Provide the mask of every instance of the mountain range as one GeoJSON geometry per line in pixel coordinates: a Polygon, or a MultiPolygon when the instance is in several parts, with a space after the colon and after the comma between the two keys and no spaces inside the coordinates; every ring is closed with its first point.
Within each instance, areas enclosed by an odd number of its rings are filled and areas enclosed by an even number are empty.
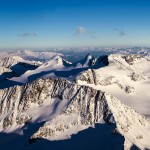
{"type": "Polygon", "coordinates": [[[149,94],[150,84],[150,56],[137,54],[114,54],[99,56],[96,58],[89,54],[86,57],[79,61],[74,63],[68,61],[61,57],[61,55],[51,57],[50,61],[42,62],[23,58],[20,56],[7,56],[0,58],[0,144],[3,150],[13,148],[17,145],[19,149],[57,149],[83,149],[89,150],[92,149],[118,150],[141,149],[150,149],[150,118],[149,120],[150,112],[149,110],[150,106],[149,94]]]}

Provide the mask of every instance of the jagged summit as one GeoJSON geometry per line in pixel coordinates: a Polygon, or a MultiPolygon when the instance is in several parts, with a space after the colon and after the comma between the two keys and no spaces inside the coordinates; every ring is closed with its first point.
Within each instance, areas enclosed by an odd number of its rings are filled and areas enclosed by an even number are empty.
{"type": "Polygon", "coordinates": [[[82,67],[87,67],[91,66],[92,62],[92,60],[95,58],[90,54],[89,54],[78,63],[76,64],[79,65],[80,65],[81,63],[82,67]]]}
{"type": "Polygon", "coordinates": [[[44,66],[51,66],[52,68],[52,65],[54,69],[55,65],[57,67],[67,67],[71,65],[72,63],[64,59],[60,56],[57,56],[53,58],[48,61],[41,66],[41,67],[44,66]]]}
{"type": "Polygon", "coordinates": [[[92,54],[90,53],[86,55],[88,56],[84,57],[88,59],[93,59],[94,58],[92,54]]]}
{"type": "Polygon", "coordinates": [[[54,59],[56,62],[56,64],[65,66],[66,67],[70,66],[72,63],[59,56],[55,56],[57,57],[54,57],[54,59]]]}

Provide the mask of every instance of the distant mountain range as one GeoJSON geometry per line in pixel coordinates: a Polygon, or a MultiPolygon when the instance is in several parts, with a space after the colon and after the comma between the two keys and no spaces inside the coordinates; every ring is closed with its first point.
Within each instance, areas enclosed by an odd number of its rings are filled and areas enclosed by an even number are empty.
{"type": "Polygon", "coordinates": [[[26,60],[30,60],[34,61],[32,60],[39,61],[44,61],[52,58],[56,56],[63,56],[63,54],[53,52],[37,51],[27,50],[23,50],[7,51],[2,51],[4,50],[0,51],[0,57],[4,57],[9,56],[9,57],[14,56],[12,57],[17,56],[18,56],[26,60]]]}

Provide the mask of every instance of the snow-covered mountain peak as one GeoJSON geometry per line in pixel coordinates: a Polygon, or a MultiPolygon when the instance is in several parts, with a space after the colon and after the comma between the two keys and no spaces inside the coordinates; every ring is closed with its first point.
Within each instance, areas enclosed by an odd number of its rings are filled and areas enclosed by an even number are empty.
{"type": "Polygon", "coordinates": [[[66,65],[71,65],[72,63],[64,59],[60,56],[57,56],[53,58],[56,62],[56,64],[61,65],[68,66],[66,65]]]}
{"type": "Polygon", "coordinates": [[[39,68],[43,68],[44,70],[45,67],[49,67],[50,71],[52,68],[58,69],[56,68],[62,68],[70,66],[72,63],[66,60],[59,56],[57,56],[53,58],[48,61],[39,67],[39,68]]]}
{"type": "Polygon", "coordinates": [[[92,60],[95,58],[90,54],[89,54],[78,63],[77,64],[78,66],[82,65],[82,67],[88,67],[92,65],[92,60]]]}
{"type": "Polygon", "coordinates": [[[63,65],[63,59],[59,56],[55,56],[57,57],[53,57],[55,58],[53,59],[57,65],[63,65]]]}
{"type": "Polygon", "coordinates": [[[93,55],[89,53],[86,57],[88,60],[91,59],[95,58],[92,56],[93,55]]]}

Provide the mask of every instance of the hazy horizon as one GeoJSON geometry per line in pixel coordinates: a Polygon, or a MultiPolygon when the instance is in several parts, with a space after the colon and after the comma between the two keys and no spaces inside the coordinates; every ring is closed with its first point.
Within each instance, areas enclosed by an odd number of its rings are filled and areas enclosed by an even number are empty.
{"type": "Polygon", "coordinates": [[[38,48],[45,48],[49,47],[53,48],[64,47],[101,47],[106,46],[110,47],[121,46],[125,47],[142,46],[150,46],[149,42],[150,36],[150,29],[149,31],[150,22],[149,18],[150,14],[150,2],[146,0],[89,0],[80,0],[75,1],[71,0],[36,0],[38,1],[30,0],[6,0],[0,2],[0,16],[1,20],[0,37],[0,48],[38,48]]]}

